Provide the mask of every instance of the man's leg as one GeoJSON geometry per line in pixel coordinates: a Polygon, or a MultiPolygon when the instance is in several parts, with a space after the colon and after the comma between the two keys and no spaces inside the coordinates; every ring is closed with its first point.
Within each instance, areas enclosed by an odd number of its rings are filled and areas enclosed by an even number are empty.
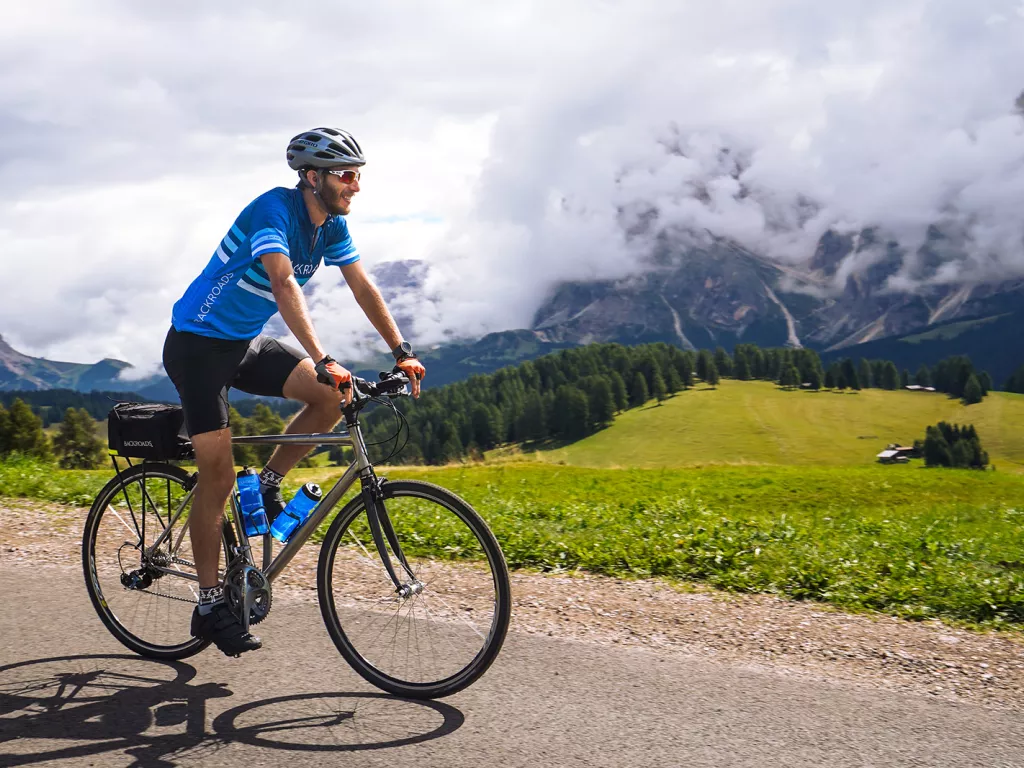
{"type": "Polygon", "coordinates": [[[220,585],[219,568],[223,514],[234,484],[234,471],[230,429],[225,428],[192,436],[192,440],[199,472],[199,476],[189,521],[192,546],[201,588],[210,588],[220,585]]]}
{"type": "MultiPolygon", "coordinates": [[[[341,418],[340,406],[342,401],[342,394],[330,386],[317,382],[313,361],[305,357],[290,373],[283,387],[283,396],[305,403],[303,409],[294,417],[285,430],[286,434],[329,432],[341,418]]],[[[311,450],[312,446],[294,445],[278,445],[266,466],[279,475],[285,475],[311,450]]]]}
{"type": "Polygon", "coordinates": [[[234,485],[234,471],[229,428],[194,435],[192,439],[199,471],[199,477],[189,518],[190,534],[197,571],[200,581],[200,603],[193,614],[191,631],[194,636],[213,641],[222,652],[230,656],[236,656],[243,652],[260,648],[262,644],[259,638],[249,634],[224,600],[219,575],[222,524],[225,507],[234,485]]]}

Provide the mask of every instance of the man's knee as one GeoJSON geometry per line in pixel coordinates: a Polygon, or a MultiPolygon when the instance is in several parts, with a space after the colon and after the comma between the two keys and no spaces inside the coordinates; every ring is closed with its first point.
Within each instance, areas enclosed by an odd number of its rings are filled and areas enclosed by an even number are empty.
{"type": "Polygon", "coordinates": [[[228,497],[234,483],[234,466],[230,430],[224,429],[193,436],[192,440],[199,472],[199,488],[228,497]]]}

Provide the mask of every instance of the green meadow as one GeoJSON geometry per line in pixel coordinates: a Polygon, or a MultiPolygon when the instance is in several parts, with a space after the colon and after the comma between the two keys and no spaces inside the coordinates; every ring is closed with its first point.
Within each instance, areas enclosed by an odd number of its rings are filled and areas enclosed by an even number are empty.
{"type": "MultiPolygon", "coordinates": [[[[923,439],[926,427],[942,421],[974,424],[992,461],[1000,471],[1024,472],[1024,395],[993,392],[980,404],[965,406],[943,394],[872,389],[855,392],[783,390],[770,383],[727,380],[714,389],[702,386],[682,392],[660,404],[653,403],[621,413],[610,427],[563,448],[530,452],[531,458],[580,466],[662,468],[715,464],[768,464],[792,466],[862,466],[874,463],[876,454],[892,441],[911,445],[915,439],[923,439]]],[[[516,453],[518,448],[495,451],[495,458],[516,453]]]]}

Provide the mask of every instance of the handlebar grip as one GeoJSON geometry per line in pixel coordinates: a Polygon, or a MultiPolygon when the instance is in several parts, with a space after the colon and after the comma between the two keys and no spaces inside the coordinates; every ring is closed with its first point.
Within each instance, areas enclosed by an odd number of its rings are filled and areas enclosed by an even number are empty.
{"type": "MultiPolygon", "coordinates": [[[[334,388],[336,387],[332,378],[323,374],[317,373],[317,382],[328,385],[334,388]]],[[[339,390],[344,390],[349,389],[352,385],[350,381],[340,383],[336,388],[339,390]]]]}

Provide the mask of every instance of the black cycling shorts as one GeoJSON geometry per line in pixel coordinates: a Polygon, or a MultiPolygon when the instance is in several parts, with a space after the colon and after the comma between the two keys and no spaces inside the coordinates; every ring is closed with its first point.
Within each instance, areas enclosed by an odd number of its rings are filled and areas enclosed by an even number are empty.
{"type": "Polygon", "coordinates": [[[164,368],[177,389],[182,404],[187,432],[191,436],[229,427],[228,389],[232,387],[254,395],[283,397],[283,386],[296,365],[307,356],[291,347],[263,334],[251,340],[230,340],[211,338],[187,332],[179,332],[172,327],[167,334],[163,350],[164,368]]]}

